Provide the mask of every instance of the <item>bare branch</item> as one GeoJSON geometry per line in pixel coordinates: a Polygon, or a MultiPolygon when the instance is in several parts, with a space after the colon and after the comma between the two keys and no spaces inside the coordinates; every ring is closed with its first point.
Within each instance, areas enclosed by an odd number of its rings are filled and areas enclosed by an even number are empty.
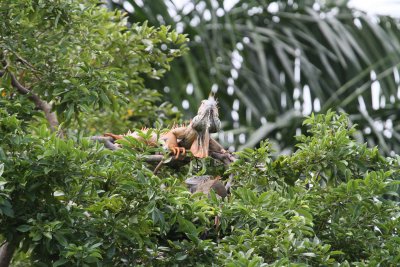
{"type": "Polygon", "coordinates": [[[119,146],[113,143],[114,138],[107,136],[92,136],[91,139],[93,141],[98,141],[104,144],[105,147],[111,150],[116,150],[120,148],[119,146]]]}
{"type": "MultiPolygon", "coordinates": [[[[173,168],[178,168],[190,162],[192,158],[189,156],[182,156],[177,159],[175,157],[171,157],[168,161],[164,161],[164,155],[158,154],[153,155],[149,155],[145,157],[145,161],[150,164],[157,164],[153,172],[155,174],[157,174],[161,167],[165,165],[169,166],[173,168]]],[[[228,152],[221,152],[213,151],[209,153],[211,157],[222,162],[226,167],[232,163],[237,160],[232,153],[228,152]]],[[[114,144],[114,139],[110,136],[92,136],[90,139],[94,141],[98,141],[103,143],[105,147],[111,150],[116,150],[121,148],[118,145],[114,144]]],[[[233,174],[230,174],[229,178],[225,186],[225,190],[229,190],[232,185],[233,179],[233,174]]]]}
{"type": "MultiPolygon", "coordinates": [[[[34,93],[29,89],[23,86],[17,79],[14,74],[7,70],[7,62],[3,61],[3,65],[5,69],[2,71],[0,71],[0,77],[4,76],[5,72],[7,71],[10,76],[12,86],[20,93],[24,95],[27,95],[29,99],[35,103],[36,107],[43,111],[45,114],[45,116],[48,121],[50,125],[50,129],[53,131],[57,131],[59,124],[57,117],[55,113],[51,111],[52,107],[49,103],[41,99],[38,95],[34,93]]],[[[63,136],[63,132],[59,132],[59,136],[63,136]]]]}
{"type": "Polygon", "coordinates": [[[163,165],[163,161],[161,160],[157,165],[153,172],[155,174],[157,174],[159,170],[162,166],[163,165]]]}
{"type": "Polygon", "coordinates": [[[37,108],[41,109],[45,114],[45,116],[49,123],[52,131],[56,131],[59,125],[59,123],[57,117],[55,113],[51,111],[52,107],[49,103],[43,100],[36,94],[32,92],[32,91],[25,87],[18,81],[13,73],[9,72],[11,79],[12,86],[17,89],[18,92],[24,95],[28,95],[28,98],[34,102],[37,108]]]}

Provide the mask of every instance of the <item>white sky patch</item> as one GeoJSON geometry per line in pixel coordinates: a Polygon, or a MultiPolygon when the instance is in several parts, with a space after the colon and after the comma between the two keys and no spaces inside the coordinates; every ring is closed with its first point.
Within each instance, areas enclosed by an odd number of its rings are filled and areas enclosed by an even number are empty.
{"type": "Polygon", "coordinates": [[[227,136],[228,143],[233,143],[234,141],[234,134],[231,132],[229,132],[227,136]]]}
{"type": "Polygon", "coordinates": [[[128,13],[132,13],[134,12],[134,8],[132,4],[127,1],[124,1],[123,3],[123,7],[128,13]]]}
{"type": "Polygon", "coordinates": [[[232,110],[231,112],[231,116],[234,121],[238,121],[239,119],[239,115],[237,111],[236,110],[232,110]]]}
{"type": "Polygon", "coordinates": [[[366,110],[366,105],[364,100],[362,96],[358,96],[359,108],[361,111],[366,111],[367,109],[366,110]]]}
{"type": "Polygon", "coordinates": [[[204,20],[209,21],[211,20],[212,16],[210,10],[206,9],[203,14],[203,16],[204,20]]]}
{"type": "Polygon", "coordinates": [[[263,8],[261,7],[252,7],[252,8],[248,10],[248,15],[251,16],[255,15],[256,14],[261,14],[263,12],[263,8]]]}
{"type": "Polygon", "coordinates": [[[394,67],[393,69],[394,79],[395,77],[395,81],[398,85],[400,83],[400,79],[399,72],[397,68],[398,67],[394,67]]]}
{"type": "Polygon", "coordinates": [[[233,68],[240,69],[243,61],[243,58],[237,50],[233,50],[235,51],[232,51],[231,58],[232,65],[235,67],[233,68]]]}
{"type": "Polygon", "coordinates": [[[313,103],[314,109],[315,112],[319,112],[321,109],[321,104],[319,98],[315,98],[313,103]]]}
{"type": "Polygon", "coordinates": [[[381,15],[388,15],[396,17],[400,17],[400,1],[392,0],[351,0],[348,4],[349,7],[359,9],[364,11],[368,13],[368,14],[381,15]]]}
{"type": "Polygon", "coordinates": [[[384,125],[382,121],[378,120],[377,120],[373,122],[373,124],[376,130],[380,132],[384,130],[384,125]]]}
{"type": "Polygon", "coordinates": [[[239,140],[240,144],[244,144],[246,141],[246,135],[243,133],[242,132],[239,136],[239,140]]]}
{"type": "Polygon", "coordinates": [[[184,109],[188,109],[190,105],[188,99],[187,101],[186,99],[182,101],[182,108],[184,109]]]}
{"type": "Polygon", "coordinates": [[[232,109],[237,111],[238,110],[239,110],[240,101],[237,99],[236,98],[233,102],[232,109]]]}
{"type": "Polygon", "coordinates": [[[302,110],[301,109],[301,104],[299,100],[296,100],[294,103],[294,109],[298,111],[302,110]]]}
{"type": "Polygon", "coordinates": [[[380,106],[379,99],[380,101],[380,93],[381,89],[380,85],[378,81],[374,81],[371,85],[371,93],[372,103],[372,107],[374,110],[378,110],[380,106]]]}
{"type": "Polygon", "coordinates": [[[268,6],[267,8],[268,12],[273,13],[277,13],[279,10],[279,4],[276,2],[271,2],[268,6]]]}
{"type": "Polygon", "coordinates": [[[235,90],[234,91],[234,87],[232,86],[228,86],[227,91],[228,95],[233,95],[235,90]]]}
{"type": "Polygon", "coordinates": [[[187,87],[186,88],[186,92],[188,95],[192,95],[194,90],[194,87],[192,83],[188,83],[187,87]]]}
{"type": "Polygon", "coordinates": [[[298,99],[300,97],[301,93],[299,89],[298,88],[294,88],[293,94],[293,98],[296,99],[298,99]]]}
{"type": "Polygon", "coordinates": [[[281,105],[284,109],[285,108],[287,107],[287,103],[286,94],[287,93],[283,92],[281,94],[281,105]]]}
{"type": "Polygon", "coordinates": [[[267,123],[267,119],[265,117],[261,117],[260,120],[261,124],[264,125],[267,123]]]}
{"type": "Polygon", "coordinates": [[[213,84],[211,88],[211,90],[213,93],[217,93],[218,89],[218,85],[217,84],[213,84]]]}
{"type": "Polygon", "coordinates": [[[144,5],[143,0],[135,0],[135,2],[139,7],[143,7],[144,5]]]}
{"type": "Polygon", "coordinates": [[[185,15],[189,14],[190,12],[194,10],[195,7],[193,3],[189,2],[187,4],[183,5],[182,13],[185,15]]]}
{"type": "Polygon", "coordinates": [[[184,29],[184,24],[182,22],[178,22],[176,25],[176,31],[179,33],[183,33],[184,29]]]}
{"type": "Polygon", "coordinates": [[[381,109],[385,108],[386,104],[386,98],[383,94],[380,99],[380,107],[381,109]]]}
{"type": "Polygon", "coordinates": [[[295,82],[299,83],[300,82],[301,74],[301,68],[300,57],[296,57],[295,59],[294,66],[294,78],[295,82]]]}
{"type": "Polygon", "coordinates": [[[223,5],[225,10],[228,11],[232,9],[239,1],[240,0],[231,0],[227,1],[224,1],[223,5]]]}
{"type": "Polygon", "coordinates": [[[204,2],[199,2],[196,6],[196,10],[200,13],[204,12],[203,11],[206,7],[206,3],[204,2]]]}
{"type": "Polygon", "coordinates": [[[353,22],[358,29],[361,29],[362,28],[362,24],[360,20],[361,19],[355,18],[353,21],[353,22]]]}
{"type": "Polygon", "coordinates": [[[231,69],[230,74],[231,72],[231,76],[233,79],[237,79],[238,77],[238,71],[235,69],[231,69]]]}
{"type": "Polygon", "coordinates": [[[192,27],[196,27],[201,21],[199,17],[198,16],[194,16],[190,22],[190,24],[192,27]]]}
{"type": "Polygon", "coordinates": [[[305,85],[303,88],[303,115],[306,116],[311,114],[312,110],[312,102],[310,89],[308,85],[305,85]]]}
{"type": "Polygon", "coordinates": [[[400,86],[398,86],[397,93],[397,98],[400,99],[400,86]]]}
{"type": "Polygon", "coordinates": [[[219,17],[221,17],[225,15],[225,12],[223,8],[218,8],[216,11],[216,15],[219,17]]]}
{"type": "MultiPolygon", "coordinates": [[[[400,17],[400,0],[350,0],[348,4],[349,7],[362,10],[372,15],[388,15],[396,17],[400,17]]],[[[224,0],[223,3],[223,10],[229,11],[240,1],[236,0],[224,0]]],[[[177,9],[180,10],[188,3],[192,5],[192,9],[194,8],[193,4],[188,0],[173,0],[174,3],[177,9]]],[[[273,13],[279,12],[279,4],[276,2],[271,2],[267,8],[268,12],[273,13]]],[[[134,0],[140,7],[144,0],[134,0]]],[[[212,1],[214,8],[218,7],[217,1],[212,1]]],[[[318,11],[319,5],[314,4],[313,8],[318,11]]],[[[293,5],[293,1],[289,0],[288,3],[289,5],[293,5]]],[[[112,0],[117,1],[119,0],[112,0]]]]}

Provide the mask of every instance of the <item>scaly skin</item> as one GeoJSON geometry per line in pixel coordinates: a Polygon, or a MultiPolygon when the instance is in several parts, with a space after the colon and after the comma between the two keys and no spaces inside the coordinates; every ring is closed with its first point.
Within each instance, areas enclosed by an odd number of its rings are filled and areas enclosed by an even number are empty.
{"type": "MultiPolygon", "coordinates": [[[[159,137],[165,148],[169,149],[177,158],[182,154],[186,154],[186,150],[190,150],[195,157],[200,158],[208,157],[209,153],[212,152],[224,153],[226,152],[222,146],[216,141],[210,137],[210,133],[214,133],[220,131],[221,123],[219,118],[217,102],[213,97],[209,97],[209,99],[202,101],[198,110],[198,114],[193,118],[188,126],[174,128],[159,137]]],[[[126,134],[139,140],[144,141],[149,145],[153,146],[157,146],[157,135],[154,133],[149,140],[144,140],[135,132],[126,134]]],[[[110,136],[117,140],[122,138],[126,135],[117,135],[106,132],[105,136],[110,136]]]]}

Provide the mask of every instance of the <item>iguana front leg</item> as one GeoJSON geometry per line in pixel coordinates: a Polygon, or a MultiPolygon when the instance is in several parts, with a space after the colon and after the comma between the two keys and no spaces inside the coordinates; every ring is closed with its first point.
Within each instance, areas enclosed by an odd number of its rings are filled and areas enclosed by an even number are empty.
{"type": "Polygon", "coordinates": [[[217,141],[212,138],[210,138],[209,143],[209,151],[211,152],[215,152],[223,154],[227,152],[226,151],[217,141]]]}
{"type": "Polygon", "coordinates": [[[172,152],[175,156],[176,160],[178,158],[180,154],[185,155],[186,153],[186,148],[184,147],[180,147],[178,144],[178,139],[181,139],[185,137],[186,127],[177,127],[179,128],[175,128],[161,136],[161,139],[164,143],[164,147],[172,151],[172,152]]]}

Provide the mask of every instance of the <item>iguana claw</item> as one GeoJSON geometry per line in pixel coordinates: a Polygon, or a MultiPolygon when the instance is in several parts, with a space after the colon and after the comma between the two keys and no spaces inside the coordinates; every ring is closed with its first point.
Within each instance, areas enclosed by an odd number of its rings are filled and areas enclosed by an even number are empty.
{"type": "Polygon", "coordinates": [[[180,154],[185,155],[186,153],[186,149],[183,147],[174,147],[170,148],[170,149],[175,156],[175,159],[178,159],[180,154]]]}

